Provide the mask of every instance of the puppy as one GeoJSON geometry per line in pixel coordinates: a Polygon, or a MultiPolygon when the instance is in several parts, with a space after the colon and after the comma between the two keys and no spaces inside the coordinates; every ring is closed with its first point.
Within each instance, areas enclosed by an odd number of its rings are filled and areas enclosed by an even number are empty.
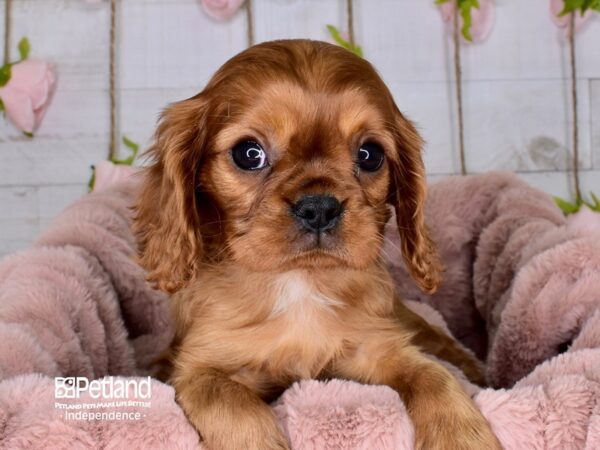
{"type": "Polygon", "coordinates": [[[168,107],[161,119],[140,196],[134,226],[140,244],[140,261],[155,286],[172,294],[172,311],[176,327],[172,380],[178,401],[210,450],[265,450],[290,448],[267,404],[296,380],[342,378],[369,384],[385,384],[396,390],[406,405],[416,430],[416,449],[501,449],[485,418],[447,370],[421,353],[421,348],[459,365],[474,379],[479,367],[448,338],[404,307],[395,294],[393,284],[381,254],[384,228],[393,207],[402,241],[401,250],[412,277],[424,291],[433,292],[440,281],[440,264],[424,223],[425,178],[421,154],[422,141],[412,124],[398,110],[387,87],[368,62],[337,46],[302,39],[258,44],[227,61],[199,95],[168,107]]]}

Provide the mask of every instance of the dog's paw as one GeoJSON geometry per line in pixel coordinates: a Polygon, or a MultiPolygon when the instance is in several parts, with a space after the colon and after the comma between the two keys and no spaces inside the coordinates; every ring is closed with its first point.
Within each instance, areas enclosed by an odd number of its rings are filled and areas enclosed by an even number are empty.
{"type": "Polygon", "coordinates": [[[229,426],[218,425],[213,427],[210,432],[202,433],[203,439],[202,443],[205,449],[210,450],[291,450],[288,440],[282,432],[274,419],[267,414],[263,417],[238,417],[235,423],[230,423],[229,426]]]}
{"type": "Polygon", "coordinates": [[[255,434],[251,436],[244,436],[239,434],[235,436],[233,435],[227,437],[223,436],[218,439],[202,440],[202,450],[292,450],[286,439],[280,432],[272,435],[259,436],[255,434]]]}
{"type": "Polygon", "coordinates": [[[420,450],[502,450],[501,444],[491,429],[489,424],[481,414],[475,414],[459,419],[455,416],[438,417],[427,424],[426,426],[416,430],[416,436],[415,449],[420,450]]]}

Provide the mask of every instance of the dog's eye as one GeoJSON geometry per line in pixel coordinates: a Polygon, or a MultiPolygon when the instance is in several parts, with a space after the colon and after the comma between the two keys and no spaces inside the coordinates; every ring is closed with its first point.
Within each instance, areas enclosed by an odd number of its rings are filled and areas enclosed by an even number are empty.
{"type": "Polygon", "coordinates": [[[253,141],[244,141],[235,145],[232,150],[232,158],[237,166],[244,170],[258,170],[267,166],[268,162],[266,154],[262,147],[257,143],[253,141]]]}
{"type": "Polygon", "coordinates": [[[366,171],[373,172],[378,170],[382,166],[384,159],[384,155],[383,151],[380,146],[371,142],[367,142],[362,145],[358,151],[357,159],[357,163],[360,168],[366,171]]]}

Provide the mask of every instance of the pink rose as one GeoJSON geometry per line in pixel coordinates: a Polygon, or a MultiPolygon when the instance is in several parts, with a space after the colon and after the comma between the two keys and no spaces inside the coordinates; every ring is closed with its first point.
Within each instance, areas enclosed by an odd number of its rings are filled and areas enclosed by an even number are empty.
{"type": "MultiPolygon", "coordinates": [[[[486,39],[492,30],[495,18],[495,5],[493,0],[479,0],[479,8],[473,8],[471,11],[472,16],[471,35],[474,42],[480,42],[486,39]]],[[[440,10],[443,20],[448,23],[449,29],[453,31],[453,19],[457,0],[450,0],[440,5],[440,10]]],[[[462,19],[459,15],[459,25],[462,29],[462,19]]]]}
{"type": "Polygon", "coordinates": [[[95,165],[95,171],[93,191],[96,192],[105,190],[115,185],[125,181],[131,179],[138,169],[129,165],[117,164],[107,160],[105,160],[95,165]]]}
{"type": "Polygon", "coordinates": [[[203,8],[207,15],[216,20],[220,21],[224,21],[230,19],[234,15],[244,2],[244,0],[201,0],[201,4],[203,8]]]}
{"type": "MultiPolygon", "coordinates": [[[[565,34],[566,36],[569,30],[570,14],[559,16],[560,12],[564,9],[564,0],[550,0],[550,12],[551,18],[556,25],[561,28],[564,28],[565,34]]],[[[583,16],[578,12],[575,13],[575,32],[579,31],[585,23],[591,17],[592,11],[588,9],[583,16]]]]}
{"type": "Polygon", "coordinates": [[[53,94],[56,83],[55,75],[49,64],[38,60],[28,59],[15,64],[11,68],[11,78],[5,86],[0,88],[0,97],[3,101],[7,117],[16,127],[25,132],[32,133],[38,128],[53,94]]]}

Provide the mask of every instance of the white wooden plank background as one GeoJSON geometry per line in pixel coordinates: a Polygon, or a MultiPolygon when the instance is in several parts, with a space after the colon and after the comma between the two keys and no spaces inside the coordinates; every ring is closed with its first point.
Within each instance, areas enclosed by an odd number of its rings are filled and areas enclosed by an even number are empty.
{"type": "MultiPolygon", "coordinates": [[[[90,165],[105,157],[108,141],[108,3],[89,4],[82,0],[13,0],[13,44],[22,36],[29,36],[35,57],[54,62],[59,74],[59,87],[44,122],[34,139],[27,138],[0,119],[0,256],[26,246],[62,208],[86,191],[90,165]]],[[[567,172],[570,147],[570,107],[567,48],[562,33],[553,26],[548,14],[548,0],[496,0],[496,22],[490,38],[483,44],[463,46],[467,166],[473,173],[497,169],[517,170],[530,183],[552,194],[571,198],[571,180],[567,172]]],[[[243,10],[227,24],[216,23],[204,15],[197,0],[119,0],[118,84],[120,132],[147,147],[160,110],[167,104],[196,94],[224,61],[246,47],[247,24],[243,10]]],[[[401,109],[416,122],[427,142],[425,160],[432,181],[459,169],[453,84],[452,49],[433,0],[355,0],[355,26],[357,39],[392,90],[401,109]]],[[[580,146],[583,190],[600,193],[600,29],[600,17],[595,17],[577,36],[580,146]]],[[[331,23],[345,28],[345,0],[254,0],[255,34],[258,41],[282,38],[329,39],[324,25],[331,23]]],[[[0,1],[0,24],[5,6],[0,1]]]]}

